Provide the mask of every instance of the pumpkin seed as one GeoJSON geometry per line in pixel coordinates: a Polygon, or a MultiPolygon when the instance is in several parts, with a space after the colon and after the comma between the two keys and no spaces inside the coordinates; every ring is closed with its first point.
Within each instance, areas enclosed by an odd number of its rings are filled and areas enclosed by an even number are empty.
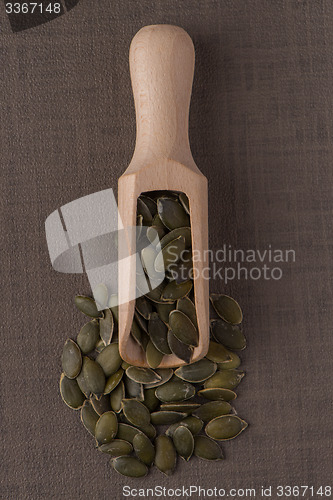
{"type": "Polygon", "coordinates": [[[177,428],[181,425],[186,427],[190,430],[193,435],[197,434],[202,430],[204,423],[202,420],[195,416],[192,416],[192,415],[187,417],[183,420],[170,426],[166,431],[166,435],[172,437],[175,430],[177,428]]]}
{"type": "Polygon", "coordinates": [[[113,411],[109,411],[100,416],[96,424],[95,433],[95,438],[99,444],[104,444],[110,442],[116,436],[118,429],[118,423],[116,415],[113,411]]]}
{"type": "Polygon", "coordinates": [[[110,400],[109,396],[104,395],[100,398],[99,399],[94,395],[90,396],[90,401],[91,405],[97,414],[100,416],[104,413],[111,410],[110,400]]]}
{"type": "Polygon", "coordinates": [[[191,247],[191,231],[190,227],[180,227],[171,231],[164,236],[161,240],[160,244],[162,249],[166,247],[168,244],[176,239],[180,236],[182,236],[185,240],[185,248],[187,249],[191,247]]]}
{"type": "Polygon", "coordinates": [[[153,218],[151,226],[158,229],[158,230],[162,230],[165,232],[167,229],[165,225],[163,223],[157,212],[157,214],[153,217],[153,218]]]}
{"type": "Polygon", "coordinates": [[[174,354],[179,358],[187,363],[190,363],[192,356],[193,352],[193,348],[177,339],[177,338],[170,329],[168,335],[168,342],[170,349],[172,352],[174,354]]]}
{"type": "Polygon", "coordinates": [[[145,294],[145,296],[155,303],[160,303],[160,302],[164,303],[169,302],[169,303],[174,302],[174,299],[167,299],[161,298],[161,295],[166,286],[166,282],[164,281],[157,286],[151,289],[151,291],[145,294]]]}
{"type": "Polygon", "coordinates": [[[171,311],[175,308],[173,303],[157,303],[156,306],[157,311],[158,315],[163,322],[167,324],[168,324],[169,320],[169,315],[171,311]]]}
{"type": "Polygon", "coordinates": [[[83,364],[82,370],[86,385],[90,392],[97,395],[102,395],[104,391],[105,383],[105,378],[104,373],[101,367],[98,363],[94,361],[89,358],[85,358],[85,362],[83,364]]]}
{"type": "Polygon", "coordinates": [[[195,327],[189,318],[185,314],[177,310],[175,310],[170,313],[169,318],[169,322],[170,328],[173,334],[182,342],[188,345],[194,346],[198,346],[199,340],[198,330],[195,327]]]}
{"type": "Polygon", "coordinates": [[[64,345],[61,361],[62,363],[62,367],[63,371],[67,378],[72,379],[76,378],[79,374],[81,370],[82,364],[82,357],[80,349],[76,343],[72,339],[67,339],[64,345]]]}
{"type": "Polygon", "coordinates": [[[149,197],[149,196],[141,194],[140,197],[140,198],[145,204],[148,208],[152,216],[155,216],[157,212],[157,205],[156,201],[149,197]]]}
{"type": "Polygon", "coordinates": [[[143,424],[137,427],[148,437],[148,438],[152,440],[153,439],[156,437],[156,428],[150,423],[145,425],[143,424]]]}
{"type": "Polygon", "coordinates": [[[122,367],[124,371],[129,367],[132,366],[131,364],[126,362],[127,361],[122,361],[121,367],[122,367]]]}
{"type": "Polygon", "coordinates": [[[158,280],[163,279],[164,267],[158,269],[155,265],[156,260],[159,254],[159,252],[151,245],[144,248],[141,252],[141,257],[142,265],[148,276],[150,280],[153,279],[158,280]]]}
{"type": "Polygon", "coordinates": [[[122,360],[120,356],[119,351],[118,343],[112,343],[105,347],[105,349],[97,356],[96,361],[102,368],[106,377],[109,377],[117,371],[118,371],[122,363],[122,360]]]}
{"type": "Polygon", "coordinates": [[[210,341],[208,351],[206,355],[206,358],[216,363],[230,362],[231,358],[229,352],[224,346],[213,341],[210,341]]]}
{"type": "Polygon", "coordinates": [[[159,411],[151,413],[151,421],[153,425],[169,425],[178,422],[183,419],[187,416],[187,415],[188,414],[175,411],[159,411]]]}
{"type": "Polygon", "coordinates": [[[153,225],[149,227],[148,226],[146,236],[150,243],[156,246],[160,243],[161,238],[163,238],[165,234],[165,230],[163,226],[157,226],[153,225]]]}
{"type": "Polygon", "coordinates": [[[161,363],[164,356],[165,355],[158,350],[157,350],[153,343],[149,341],[146,347],[146,357],[148,365],[152,368],[157,368],[161,363]]]}
{"type": "Polygon", "coordinates": [[[155,449],[149,438],[143,433],[139,433],[134,436],[133,445],[135,453],[140,461],[149,466],[153,463],[155,456],[155,449]]]}
{"type": "Polygon", "coordinates": [[[214,309],[221,318],[228,323],[236,325],[241,323],[243,318],[241,309],[238,303],[232,298],[226,295],[218,294],[211,294],[210,299],[214,309]]]}
{"type": "Polygon", "coordinates": [[[107,307],[108,297],[108,290],[105,284],[103,283],[98,284],[93,291],[93,295],[96,303],[97,304],[99,305],[99,309],[104,309],[107,307]]]}
{"type": "Polygon", "coordinates": [[[98,450],[102,452],[110,455],[114,457],[117,457],[126,455],[130,455],[133,450],[133,449],[132,445],[128,442],[124,440],[118,439],[114,439],[108,443],[103,444],[98,447],[98,450]]]}
{"type": "Polygon", "coordinates": [[[232,409],[231,405],[225,401],[212,401],[202,405],[196,410],[192,413],[203,421],[207,422],[217,417],[230,413],[232,409]]]}
{"type": "Polygon", "coordinates": [[[176,428],[173,434],[173,442],[177,452],[184,460],[188,461],[191,457],[193,453],[194,449],[194,438],[191,432],[187,427],[181,425],[176,428]]]}
{"type": "Polygon", "coordinates": [[[179,195],[179,199],[183,207],[188,215],[190,215],[190,211],[189,200],[186,194],[184,193],[180,193],[179,195]]]}
{"type": "Polygon", "coordinates": [[[195,387],[187,382],[180,380],[172,380],[156,388],[155,394],[159,400],[165,403],[170,402],[174,402],[187,400],[191,398],[195,395],[195,387]]]}
{"type": "Polygon", "coordinates": [[[66,405],[75,410],[80,409],[85,401],[84,395],[81,391],[76,380],[67,378],[63,372],[60,378],[60,393],[62,398],[66,405]]]}
{"type": "Polygon", "coordinates": [[[128,421],[133,424],[139,427],[142,425],[148,425],[150,422],[150,414],[146,406],[142,403],[137,400],[133,399],[123,399],[122,404],[123,412],[128,421]]]}
{"type": "Polygon", "coordinates": [[[155,455],[155,460],[154,462],[157,468],[162,472],[167,475],[171,475],[176,465],[177,456],[175,448],[172,441],[168,436],[164,435],[160,435],[156,438],[155,443],[156,452],[155,455]]]}
{"type": "Polygon", "coordinates": [[[111,407],[114,412],[118,413],[121,411],[121,407],[122,401],[125,396],[125,387],[123,382],[122,380],[112,392],[111,391],[110,397],[110,401],[111,407]]]}
{"type": "Polygon", "coordinates": [[[187,414],[187,415],[201,406],[200,403],[195,403],[180,402],[176,403],[165,403],[160,405],[160,409],[163,411],[169,411],[182,412],[187,414]]]}
{"type": "Polygon", "coordinates": [[[146,298],[142,296],[137,298],[136,301],[135,307],[138,312],[144,319],[149,320],[150,316],[153,311],[153,309],[152,305],[146,298]]]}
{"type": "Polygon", "coordinates": [[[143,331],[134,317],[133,319],[131,329],[131,335],[136,342],[144,349],[145,349],[146,343],[145,338],[145,334],[144,329],[143,331]]]}
{"type": "Polygon", "coordinates": [[[79,295],[75,297],[74,302],[77,308],[80,311],[86,315],[90,317],[97,318],[101,317],[101,313],[97,308],[95,301],[90,297],[88,297],[79,295]]]}
{"type": "Polygon", "coordinates": [[[212,320],[211,325],[211,331],[213,336],[216,340],[230,349],[239,350],[243,350],[246,346],[246,339],[243,333],[238,326],[231,325],[222,320],[212,320]]]}
{"type": "Polygon", "coordinates": [[[110,309],[108,308],[104,310],[104,318],[101,318],[99,322],[100,330],[100,337],[106,346],[110,344],[111,342],[114,330],[114,320],[113,315],[110,309]]]}
{"type": "Polygon", "coordinates": [[[170,230],[180,227],[190,226],[190,219],[188,215],[185,211],[183,207],[179,202],[168,197],[162,197],[157,200],[157,206],[158,214],[164,225],[170,230]]]}
{"type": "Polygon", "coordinates": [[[237,397],[236,393],[231,390],[222,388],[206,388],[199,391],[198,390],[198,395],[210,400],[225,401],[230,401],[236,398],[237,397]]]}
{"type": "Polygon", "coordinates": [[[148,330],[151,341],[158,350],[159,351],[164,354],[172,354],[167,339],[168,329],[164,322],[161,320],[156,312],[153,312],[150,317],[148,325],[148,330]]]}
{"type": "Polygon", "coordinates": [[[107,379],[105,387],[104,392],[105,395],[111,393],[117,386],[120,382],[123,376],[124,371],[121,367],[117,372],[112,375],[107,379]]]}
{"type": "Polygon", "coordinates": [[[110,308],[114,317],[115,320],[118,324],[119,320],[119,311],[118,300],[118,296],[117,294],[113,294],[110,298],[108,304],[108,308],[110,308]]]}
{"type": "Polygon", "coordinates": [[[228,351],[228,355],[230,359],[231,360],[220,363],[217,363],[217,369],[220,370],[236,369],[240,366],[241,362],[240,358],[239,357],[236,353],[232,351],[228,351]]]}
{"type": "Polygon", "coordinates": [[[161,378],[161,380],[155,383],[145,385],[144,389],[148,389],[155,388],[161,385],[170,380],[173,375],[173,369],[169,368],[160,368],[162,369],[157,368],[156,371],[161,378]]]}
{"type": "Polygon", "coordinates": [[[201,459],[214,461],[223,459],[222,451],[219,445],[213,440],[205,436],[194,436],[194,455],[201,459]]]}
{"type": "Polygon", "coordinates": [[[195,305],[194,304],[188,297],[183,297],[185,298],[179,299],[177,301],[177,310],[181,311],[183,313],[189,318],[196,328],[198,328],[197,318],[195,305]]]}
{"type": "Polygon", "coordinates": [[[205,429],[206,434],[213,439],[223,441],[232,439],[236,437],[247,428],[248,424],[235,415],[226,415],[217,417],[209,422],[205,429]]]}
{"type": "Polygon", "coordinates": [[[130,398],[136,399],[140,401],[143,401],[144,397],[143,385],[138,383],[127,377],[125,379],[125,387],[127,395],[130,398]]]}
{"type": "Polygon", "coordinates": [[[95,347],[95,351],[98,353],[103,352],[101,351],[105,348],[105,344],[100,338],[97,343],[95,347]]]}
{"type": "Polygon", "coordinates": [[[130,442],[133,446],[133,441],[135,436],[140,433],[142,433],[139,429],[131,425],[123,423],[118,423],[118,431],[116,437],[118,439],[124,440],[130,442]]]}
{"type": "Polygon", "coordinates": [[[192,288],[192,281],[186,281],[179,284],[174,280],[166,285],[161,296],[161,301],[167,301],[172,302],[188,295],[192,288]]]}
{"type": "Polygon", "coordinates": [[[115,458],[111,460],[111,464],[114,469],[120,474],[127,477],[133,477],[137,478],[146,476],[148,472],[148,467],[136,458],[131,456],[121,456],[115,458]]]}
{"type": "Polygon", "coordinates": [[[140,237],[141,237],[143,224],[143,223],[143,216],[139,214],[140,215],[137,215],[136,223],[137,229],[137,234],[136,234],[138,241],[140,237]]]}
{"type": "Polygon", "coordinates": [[[80,373],[77,377],[76,380],[81,391],[86,397],[87,398],[90,396],[91,392],[87,383],[87,381],[85,375],[84,375],[86,370],[84,369],[86,364],[89,359],[89,358],[85,356],[82,360],[82,368],[80,373]]]}
{"type": "Polygon", "coordinates": [[[199,383],[203,382],[211,377],[216,371],[217,367],[216,363],[204,358],[194,363],[187,365],[181,367],[175,370],[175,375],[181,379],[193,383],[199,383]]]}
{"type": "Polygon", "coordinates": [[[223,370],[218,372],[204,382],[204,388],[223,388],[232,390],[236,388],[241,381],[245,374],[244,372],[236,370],[223,370]]]}
{"type": "Polygon", "coordinates": [[[180,258],[185,249],[185,239],[183,236],[179,236],[176,239],[171,241],[160,250],[155,259],[154,264],[155,271],[158,273],[163,273],[164,271],[169,269],[169,267],[178,262],[180,258]]]}
{"type": "Polygon", "coordinates": [[[162,378],[158,373],[149,368],[138,367],[136,366],[130,366],[126,371],[126,375],[131,379],[138,383],[143,384],[149,384],[158,382],[163,379],[162,378]]]}
{"type": "Polygon", "coordinates": [[[138,215],[142,215],[143,219],[143,225],[147,226],[151,225],[153,218],[151,213],[148,207],[144,201],[140,198],[138,198],[137,203],[137,213],[138,215]]]}
{"type": "Polygon", "coordinates": [[[144,397],[143,404],[147,407],[150,412],[153,412],[158,407],[160,402],[159,401],[155,394],[155,389],[153,388],[149,388],[151,389],[145,389],[144,392],[144,397]]]}
{"type": "Polygon", "coordinates": [[[86,429],[91,435],[95,436],[95,432],[96,424],[100,416],[99,415],[95,410],[89,400],[86,400],[83,405],[81,409],[81,412],[80,417],[83,424],[86,429]]]}
{"type": "Polygon", "coordinates": [[[95,319],[89,322],[82,327],[77,337],[77,342],[83,354],[87,354],[95,349],[96,344],[100,337],[100,329],[98,320],[95,319]]]}
{"type": "Polygon", "coordinates": [[[193,271],[192,250],[184,250],[179,261],[175,264],[170,265],[168,269],[168,273],[170,273],[170,279],[174,279],[178,285],[188,281],[189,279],[193,280],[193,271]]]}

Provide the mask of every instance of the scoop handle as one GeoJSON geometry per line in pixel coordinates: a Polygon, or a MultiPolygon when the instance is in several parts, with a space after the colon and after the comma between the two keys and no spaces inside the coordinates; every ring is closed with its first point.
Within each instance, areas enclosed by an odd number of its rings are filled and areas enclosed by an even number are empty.
{"type": "Polygon", "coordinates": [[[193,162],[189,144],[188,129],[189,110],[194,70],[195,55],[193,43],[189,35],[180,27],[169,25],[154,25],[144,27],[136,34],[131,43],[129,59],[132,84],[136,113],[137,134],[135,151],[133,159],[143,158],[147,161],[163,158],[169,158],[185,164],[193,162]]]}

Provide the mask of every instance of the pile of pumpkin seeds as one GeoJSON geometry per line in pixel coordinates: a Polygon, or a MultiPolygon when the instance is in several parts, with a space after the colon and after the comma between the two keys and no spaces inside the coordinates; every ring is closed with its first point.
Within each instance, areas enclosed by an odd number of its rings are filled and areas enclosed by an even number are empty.
{"type": "Polygon", "coordinates": [[[135,315],[131,331],[132,336],[145,352],[148,365],[152,368],[158,368],[164,356],[173,354],[186,363],[191,361],[193,350],[198,345],[199,337],[193,290],[192,250],[189,201],[185,194],[171,191],[155,191],[141,194],[137,202],[137,228],[144,227],[146,231],[138,231],[137,250],[140,254],[141,264],[137,270],[136,280],[139,297],[136,301],[135,315]],[[153,288],[150,292],[144,295],[141,291],[148,281],[153,288]],[[165,279],[154,288],[154,279],[157,283],[161,276],[165,279]]]}
{"type": "Polygon", "coordinates": [[[237,302],[225,295],[212,294],[210,298],[212,311],[216,318],[211,320],[211,338],[207,356],[199,361],[176,368],[155,369],[132,366],[121,359],[118,347],[118,316],[116,307],[99,311],[94,300],[90,297],[76,296],[75,303],[78,309],[92,319],[82,327],[75,341],[69,338],[65,343],[62,355],[62,371],[60,382],[60,391],[63,401],[72,409],[80,411],[81,421],[88,432],[94,437],[97,450],[110,456],[112,467],[120,474],[130,477],[144,477],[153,465],[166,475],[170,475],[175,469],[178,456],[187,461],[193,456],[206,460],[222,460],[223,454],[220,443],[237,437],[249,425],[238,416],[231,403],[236,397],[235,390],[245,374],[239,369],[241,361],[236,351],[246,348],[246,340],[240,327],[242,312],[237,302]]]}

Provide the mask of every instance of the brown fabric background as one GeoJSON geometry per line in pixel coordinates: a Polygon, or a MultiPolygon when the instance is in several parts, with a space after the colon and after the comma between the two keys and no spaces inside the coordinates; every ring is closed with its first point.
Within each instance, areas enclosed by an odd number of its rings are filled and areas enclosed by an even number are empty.
{"type": "Polygon", "coordinates": [[[158,483],[169,487],[196,484],[206,487],[244,488],[283,484],[317,486],[331,482],[333,425],[332,412],[332,219],[333,5],[331,0],[208,0],[204,1],[146,0],[98,1],[82,0],[72,11],[53,21],[33,29],[14,34],[1,7],[1,157],[2,326],[0,355],[1,499],[122,499],[122,485],[152,486],[158,483]],[[224,445],[226,459],[223,463],[180,462],[175,474],[168,479],[155,470],[143,481],[128,480],[111,471],[107,457],[94,451],[94,443],[79,422],[79,416],[62,403],[58,390],[62,346],[67,337],[75,337],[85,318],[73,307],[74,294],[90,292],[85,276],[60,274],[51,269],[44,233],[44,220],[55,209],[72,200],[107,187],[117,188],[117,180],[130,161],[135,139],[135,121],[128,66],[128,51],[131,38],[141,26],[156,23],[179,24],[193,36],[197,60],[190,119],[190,135],[194,158],[209,181],[210,207],[210,245],[214,250],[225,244],[244,249],[291,248],[296,250],[296,262],[283,264],[283,280],[234,281],[226,286],[221,282],[212,283],[212,290],[229,293],[239,300],[244,309],[248,348],[241,356],[247,375],[238,390],[239,396],[235,404],[239,414],[250,422],[250,428],[238,439],[224,445]]]}

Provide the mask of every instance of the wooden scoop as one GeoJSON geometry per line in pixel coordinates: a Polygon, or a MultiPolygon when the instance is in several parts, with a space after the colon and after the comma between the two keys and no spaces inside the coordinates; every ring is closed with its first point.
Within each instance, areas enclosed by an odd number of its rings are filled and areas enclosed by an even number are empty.
{"type": "MultiPolygon", "coordinates": [[[[209,325],[208,228],[208,197],[207,180],[195,164],[191,153],[188,134],[188,119],[195,60],[194,46],[190,37],[182,28],[169,25],[151,25],[143,28],[136,34],[131,43],[129,61],[136,113],[137,133],[135,151],[130,164],[119,180],[118,189],[119,227],[136,226],[137,199],[141,193],[154,190],[168,190],[184,192],[189,197],[193,255],[201,257],[193,262],[195,276],[194,283],[194,293],[199,333],[199,345],[194,349],[192,363],[206,355],[209,342],[209,325]]],[[[135,289],[135,258],[130,262],[125,259],[119,261],[119,347],[122,358],[129,363],[139,366],[148,366],[143,351],[130,334],[135,308],[135,300],[127,301],[135,289]]],[[[164,356],[160,367],[172,367],[186,364],[174,355],[164,356]]],[[[130,255],[135,255],[135,238],[130,236],[128,242],[130,255]]]]}

